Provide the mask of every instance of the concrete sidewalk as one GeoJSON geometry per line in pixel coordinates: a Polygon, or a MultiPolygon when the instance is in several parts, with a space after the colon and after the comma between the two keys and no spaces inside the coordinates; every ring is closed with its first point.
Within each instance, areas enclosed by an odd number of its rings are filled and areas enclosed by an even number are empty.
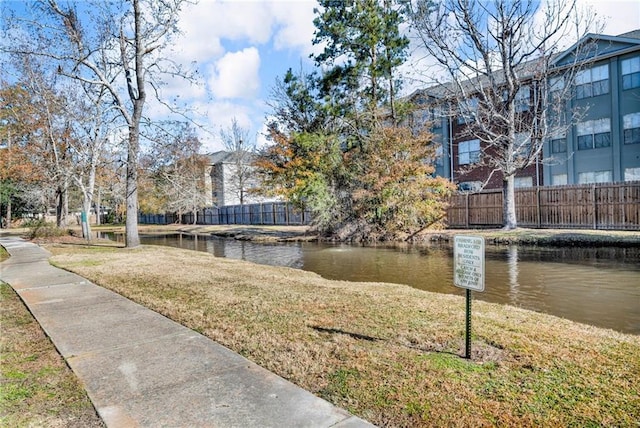
{"type": "Polygon", "coordinates": [[[0,243],[12,256],[0,265],[0,279],[13,287],[83,384],[97,411],[108,427],[371,427],[368,423],[294,385],[207,338],[119,295],[96,285],[79,276],[49,265],[50,253],[36,245],[17,238],[0,238],[0,243]]]}

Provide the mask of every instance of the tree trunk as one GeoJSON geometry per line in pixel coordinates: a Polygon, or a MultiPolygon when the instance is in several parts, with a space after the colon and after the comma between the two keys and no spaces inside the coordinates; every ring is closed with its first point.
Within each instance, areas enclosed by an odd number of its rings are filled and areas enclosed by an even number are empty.
{"type": "Polygon", "coordinates": [[[87,241],[91,240],[90,214],[91,210],[91,199],[86,197],[85,196],[83,203],[83,211],[81,219],[82,225],[82,230],[83,236],[87,241]]]}
{"type": "Polygon", "coordinates": [[[126,220],[125,224],[126,244],[127,249],[141,245],[138,230],[138,166],[139,144],[140,124],[146,97],[144,76],[145,72],[143,61],[145,50],[143,43],[143,31],[141,22],[142,8],[138,0],[133,0],[134,22],[134,42],[135,62],[134,66],[135,82],[131,77],[131,71],[128,65],[128,59],[126,53],[126,43],[121,32],[121,57],[127,79],[127,86],[129,97],[133,104],[133,111],[128,128],[129,134],[127,152],[126,193],[126,220]]]}
{"type": "Polygon", "coordinates": [[[56,189],[56,225],[57,227],[61,227],[62,219],[62,201],[61,203],[62,197],[62,192],[60,186],[56,189]]]}
{"type": "Polygon", "coordinates": [[[96,208],[96,221],[95,223],[98,227],[101,223],[101,189],[102,188],[98,187],[96,203],[97,210],[96,208]]]}
{"type": "Polygon", "coordinates": [[[57,201],[56,206],[56,226],[59,228],[63,228],[68,226],[68,192],[66,182],[58,187],[56,191],[56,196],[57,201]]]}
{"type": "Polygon", "coordinates": [[[517,226],[515,203],[515,185],[514,174],[505,177],[503,183],[503,196],[504,200],[503,205],[503,219],[504,229],[507,230],[515,229],[517,226]]]}
{"type": "Polygon", "coordinates": [[[129,136],[126,175],[126,219],[125,223],[126,247],[131,248],[136,247],[140,245],[140,240],[138,230],[138,202],[137,179],[137,163],[139,138],[138,128],[135,126],[129,126],[129,136]]]}
{"type": "Polygon", "coordinates": [[[5,219],[6,225],[4,226],[8,229],[11,229],[12,217],[12,209],[11,194],[7,199],[6,217],[5,219]]]}

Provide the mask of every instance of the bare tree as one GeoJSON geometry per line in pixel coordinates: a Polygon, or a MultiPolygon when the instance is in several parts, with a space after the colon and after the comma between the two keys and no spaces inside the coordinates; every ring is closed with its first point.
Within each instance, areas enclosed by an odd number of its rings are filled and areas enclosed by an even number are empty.
{"type": "Polygon", "coordinates": [[[176,122],[158,130],[153,139],[153,148],[149,156],[145,156],[145,163],[148,168],[147,175],[153,180],[155,193],[159,194],[165,210],[177,212],[180,222],[183,213],[192,212],[194,225],[197,220],[197,211],[206,205],[205,176],[209,158],[200,154],[201,143],[188,123],[176,122]]]}
{"type": "Polygon", "coordinates": [[[90,4],[83,2],[62,4],[55,0],[44,0],[36,3],[46,14],[29,22],[22,21],[24,31],[35,32],[35,36],[10,49],[21,54],[46,56],[57,64],[58,73],[93,87],[98,91],[103,89],[111,104],[116,108],[128,131],[126,169],[126,247],[134,247],[140,244],[138,230],[138,193],[137,182],[141,127],[144,121],[143,113],[148,97],[149,87],[157,96],[164,75],[187,77],[181,68],[162,53],[178,30],[176,25],[181,6],[189,0],[123,0],[112,2],[97,2],[90,4]]]}
{"type": "Polygon", "coordinates": [[[73,128],[74,117],[70,106],[71,100],[68,95],[70,88],[61,86],[57,84],[55,75],[51,75],[34,57],[16,58],[16,68],[19,72],[20,84],[30,95],[33,108],[28,111],[20,112],[21,120],[26,123],[31,122],[33,126],[28,136],[29,143],[32,147],[31,154],[31,161],[39,166],[39,170],[43,173],[42,184],[55,190],[56,222],[57,227],[67,227],[69,219],[69,191],[72,179],[74,167],[74,162],[72,150],[73,128]],[[30,118],[23,115],[23,113],[30,114],[30,118]]]}
{"type": "Polygon", "coordinates": [[[255,168],[253,164],[256,152],[256,144],[255,139],[250,137],[249,130],[241,127],[238,123],[237,119],[233,118],[228,129],[220,131],[220,136],[224,144],[225,149],[230,153],[230,160],[232,167],[228,182],[225,184],[230,192],[236,195],[241,205],[244,205],[246,197],[249,191],[253,186],[255,180],[256,174],[255,168]]]}
{"type": "MultiPolygon", "coordinates": [[[[107,91],[103,88],[98,88],[94,92],[90,86],[83,94],[79,94],[74,101],[76,119],[74,131],[76,137],[71,140],[75,163],[74,172],[72,176],[73,181],[82,193],[82,226],[83,236],[86,240],[91,240],[91,229],[89,219],[94,199],[98,169],[103,163],[104,151],[109,142],[110,133],[114,133],[112,107],[103,102],[107,91]]],[[[98,197],[96,216],[96,224],[100,223],[100,202],[98,197]]]]}
{"type": "MultiPolygon", "coordinates": [[[[563,117],[564,102],[570,97],[573,79],[585,56],[581,54],[574,55],[572,63],[561,68],[555,67],[553,61],[562,48],[567,39],[577,40],[583,37],[594,23],[592,18],[580,14],[575,1],[551,0],[543,3],[533,0],[495,0],[488,2],[473,0],[446,0],[438,2],[420,1],[407,7],[413,31],[423,46],[440,67],[442,79],[432,93],[451,106],[459,120],[466,123],[464,135],[479,141],[482,151],[473,166],[483,166],[502,175],[504,200],[503,206],[504,226],[508,230],[517,227],[515,207],[514,179],[517,173],[539,160],[544,141],[574,121],[572,117],[563,117]]],[[[578,49],[589,49],[578,45],[578,49]]]]}
{"type": "Polygon", "coordinates": [[[89,217],[92,205],[97,171],[109,133],[113,131],[115,107],[110,103],[105,102],[107,91],[102,87],[96,87],[74,80],[63,78],[47,64],[48,58],[29,55],[12,55],[14,70],[21,86],[31,94],[33,106],[29,109],[21,109],[19,113],[24,123],[35,122],[38,127],[33,129],[28,139],[39,150],[32,150],[32,161],[40,165],[46,176],[49,186],[55,187],[57,227],[67,227],[68,220],[69,190],[75,184],[82,193],[82,215],[83,237],[90,239],[89,217]]]}

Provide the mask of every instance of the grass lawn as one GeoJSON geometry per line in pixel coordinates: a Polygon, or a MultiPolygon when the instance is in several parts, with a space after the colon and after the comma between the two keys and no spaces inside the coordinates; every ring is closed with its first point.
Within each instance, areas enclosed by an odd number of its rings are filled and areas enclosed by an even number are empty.
{"type": "MultiPolygon", "coordinates": [[[[7,427],[83,427],[90,428],[105,427],[88,398],[84,389],[12,288],[0,281],[0,426],[7,427]]],[[[2,258],[2,248],[0,248],[0,261],[2,258]]]]}
{"type": "Polygon", "coordinates": [[[640,416],[640,337],[601,329],[542,314],[502,305],[473,301],[473,351],[471,361],[460,357],[464,352],[464,298],[427,292],[400,285],[377,283],[357,283],[327,280],[313,273],[215,257],[211,254],[165,247],[144,246],[132,250],[101,244],[95,246],[52,244],[46,248],[54,254],[52,262],[119,293],[205,335],[308,390],[380,426],[408,427],[431,426],[637,426],[640,416]]]}

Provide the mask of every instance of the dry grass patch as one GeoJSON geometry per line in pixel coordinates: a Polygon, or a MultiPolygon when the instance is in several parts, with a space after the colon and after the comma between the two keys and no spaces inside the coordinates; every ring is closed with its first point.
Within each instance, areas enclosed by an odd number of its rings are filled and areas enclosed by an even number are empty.
{"type": "Polygon", "coordinates": [[[82,386],[13,290],[7,285],[0,282],[0,370],[1,374],[0,387],[0,426],[11,427],[103,427],[104,425],[97,415],[82,386]]]}
{"type": "Polygon", "coordinates": [[[113,248],[96,251],[88,247],[58,245],[49,247],[55,264],[69,269],[200,332],[274,372],[380,426],[550,426],[586,426],[590,425],[635,426],[640,418],[640,358],[640,337],[590,327],[543,314],[478,301],[474,302],[473,361],[460,358],[464,348],[464,300],[460,297],[426,292],[399,285],[376,283],[356,283],[326,280],[313,273],[214,257],[207,253],[152,246],[131,250],[113,248]]]}

